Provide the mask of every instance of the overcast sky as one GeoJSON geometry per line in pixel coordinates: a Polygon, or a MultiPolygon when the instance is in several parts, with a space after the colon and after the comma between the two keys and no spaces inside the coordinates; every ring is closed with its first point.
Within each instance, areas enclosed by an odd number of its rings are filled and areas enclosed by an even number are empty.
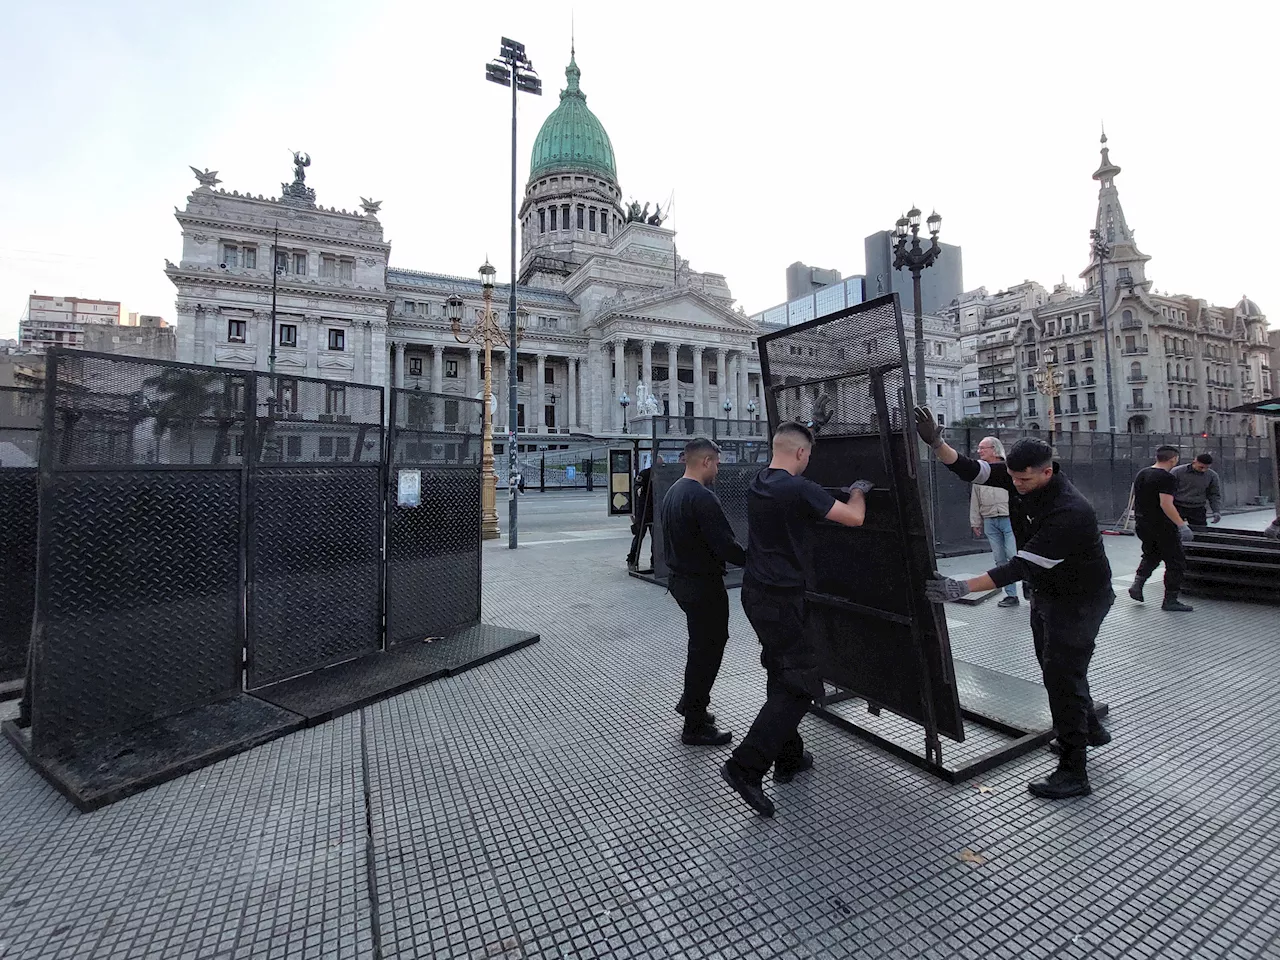
{"type": "Polygon", "coordinates": [[[1157,288],[1233,305],[1244,292],[1280,318],[1280,278],[1264,242],[1280,213],[1274,71],[1267,68],[1277,15],[1264,3],[857,3],[539,2],[470,4],[384,0],[218,4],[108,0],[84,2],[0,0],[6,54],[0,61],[0,336],[12,337],[30,291],[121,300],[127,308],[174,318],[174,291],[161,269],[182,254],[174,210],[197,185],[187,165],[217,169],[225,189],[273,196],[291,175],[289,148],[312,154],[308,180],[325,206],[354,209],[362,195],[378,200],[394,266],[471,276],[488,253],[503,277],[509,272],[509,96],[482,76],[502,34],[524,42],[545,84],[544,97],[521,97],[519,163],[522,190],[532,139],[563,87],[573,9],[583,90],[613,140],[624,198],[659,202],[676,192],[670,226],[694,269],[724,273],[739,304],[751,313],[785,300],[785,267],[794,260],[861,273],[864,236],[891,224],[912,203],[943,214],[943,240],[963,246],[965,286],[997,289],[1030,277],[1048,286],[1083,269],[1095,210],[1099,123],[1105,119],[1122,201],[1157,288]]]}

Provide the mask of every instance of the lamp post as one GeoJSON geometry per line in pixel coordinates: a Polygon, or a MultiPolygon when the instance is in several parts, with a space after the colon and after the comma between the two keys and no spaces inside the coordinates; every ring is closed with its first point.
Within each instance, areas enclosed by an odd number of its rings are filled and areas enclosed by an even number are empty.
{"type": "Polygon", "coordinates": [[[1104,263],[1111,253],[1111,246],[1106,239],[1096,228],[1090,231],[1092,252],[1096,256],[1098,263],[1100,294],[1100,313],[1104,343],[1104,355],[1106,367],[1106,385],[1109,427],[1111,433],[1117,433],[1112,374],[1111,341],[1106,294],[1104,263]]]}
{"type": "Polygon", "coordinates": [[[899,218],[895,225],[897,241],[893,266],[895,270],[910,269],[913,281],[914,307],[916,403],[926,405],[928,401],[925,374],[925,348],[921,292],[921,272],[934,264],[941,252],[937,237],[940,230],[941,217],[934,211],[926,221],[931,239],[931,245],[922,251],[919,234],[921,211],[913,206],[906,216],[899,218]]]}
{"type": "MultiPolygon", "coordinates": [[[[446,311],[453,334],[458,342],[484,344],[483,427],[482,460],[482,538],[495,539],[500,535],[496,506],[496,493],[497,479],[494,467],[493,438],[492,347],[505,342],[505,334],[492,307],[492,297],[496,269],[486,260],[479,270],[484,300],[483,310],[468,330],[462,327],[464,301],[455,294],[446,300],[446,311]]],[[[522,331],[517,328],[516,339],[517,345],[522,331]]]]}
{"type": "MultiPolygon", "coordinates": [[[[273,273],[270,344],[269,359],[269,372],[274,375],[276,362],[277,334],[277,281],[282,271],[278,262],[278,237],[279,231],[278,220],[275,224],[271,256],[273,273]]],[[[274,395],[276,386],[273,377],[271,389],[274,395]]]]}
{"type": "Polygon", "coordinates": [[[748,418],[751,422],[748,427],[749,433],[754,434],[756,429],[754,424],[757,407],[755,400],[752,398],[748,400],[747,405],[748,418]]]}
{"type": "Polygon", "coordinates": [[[731,432],[731,425],[730,416],[733,409],[733,405],[732,400],[726,398],[722,404],[722,408],[725,414],[725,435],[728,436],[731,432]]]}
{"type": "Polygon", "coordinates": [[[1056,417],[1054,401],[1061,393],[1062,383],[1062,374],[1055,369],[1055,358],[1051,348],[1046,348],[1042,353],[1043,365],[1035,373],[1035,382],[1040,392],[1046,396],[1049,422],[1049,436],[1051,444],[1055,435],[1056,423],[1056,417]]]}
{"type": "Polygon", "coordinates": [[[623,411],[623,430],[624,434],[629,433],[627,417],[627,409],[631,402],[630,398],[625,391],[619,395],[618,401],[623,411]]]}
{"type": "Polygon", "coordinates": [[[517,238],[517,101],[519,91],[541,96],[541,82],[532,68],[532,61],[527,58],[524,44],[502,37],[499,56],[486,65],[486,80],[511,87],[512,96],[511,133],[511,182],[510,247],[511,275],[509,305],[509,355],[512,361],[509,365],[509,423],[508,428],[509,478],[509,549],[518,547],[517,519],[518,507],[516,479],[519,469],[517,443],[518,403],[515,359],[518,343],[516,292],[517,270],[516,250],[517,238]]]}

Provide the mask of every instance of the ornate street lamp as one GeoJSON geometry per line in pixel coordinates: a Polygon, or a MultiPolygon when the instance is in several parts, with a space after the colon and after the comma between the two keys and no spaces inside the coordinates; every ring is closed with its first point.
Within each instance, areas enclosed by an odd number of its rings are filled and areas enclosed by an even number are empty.
{"type": "Polygon", "coordinates": [[[1052,348],[1046,348],[1042,353],[1043,366],[1037,370],[1034,376],[1038,390],[1047,398],[1047,407],[1049,422],[1049,436],[1051,444],[1055,435],[1056,423],[1055,399],[1061,394],[1062,384],[1062,373],[1055,369],[1055,358],[1052,348]]]}
{"type": "Polygon", "coordinates": [[[629,432],[626,411],[631,402],[630,398],[625,391],[619,396],[618,401],[623,411],[623,430],[624,434],[629,432]]]}
{"type": "Polygon", "coordinates": [[[923,270],[933,265],[942,252],[937,238],[940,231],[941,217],[935,210],[927,219],[926,223],[931,239],[931,245],[922,251],[919,236],[921,211],[915,206],[895,223],[897,241],[893,266],[895,270],[909,269],[913,279],[914,309],[916,403],[923,405],[928,404],[925,369],[925,345],[921,293],[921,274],[923,270]]]}
{"type": "Polygon", "coordinates": [[[748,428],[751,433],[754,433],[756,428],[754,423],[757,406],[754,398],[750,398],[747,403],[746,407],[748,414],[748,420],[753,421],[748,428]]]}

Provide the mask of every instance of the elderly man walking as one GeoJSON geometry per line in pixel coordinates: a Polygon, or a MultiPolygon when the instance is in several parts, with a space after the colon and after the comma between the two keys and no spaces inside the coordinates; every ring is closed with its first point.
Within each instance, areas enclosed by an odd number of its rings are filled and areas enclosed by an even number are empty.
{"type": "MultiPolygon", "coordinates": [[[[1008,563],[1018,553],[1010,516],[1010,500],[1008,492],[1002,488],[975,484],[971,489],[970,523],[976,537],[986,535],[991,545],[994,559],[997,566],[1008,563]]],[[[1006,451],[1001,441],[995,437],[989,436],[982,439],[978,446],[978,459],[988,463],[1003,463],[1006,451]]],[[[996,606],[1007,608],[1019,606],[1016,583],[1009,583],[1004,589],[1006,594],[996,606]]]]}

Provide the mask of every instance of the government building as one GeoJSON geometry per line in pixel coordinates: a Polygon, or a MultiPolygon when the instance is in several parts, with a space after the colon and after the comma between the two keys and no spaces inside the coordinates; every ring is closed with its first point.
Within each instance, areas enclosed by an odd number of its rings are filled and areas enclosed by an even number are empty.
{"type": "MultiPolygon", "coordinates": [[[[516,299],[524,332],[514,359],[504,345],[494,351],[495,438],[508,434],[508,363],[517,363],[518,431],[527,434],[617,435],[638,412],[619,403],[624,394],[634,401],[638,380],[655,396],[659,412],[675,416],[746,420],[763,416],[755,322],[735,307],[724,275],[695,271],[676,254],[675,232],[662,226],[662,215],[624,207],[613,147],[604,127],[588,106],[572,52],[559,104],[544,122],[532,146],[529,176],[519,214],[521,251],[516,299]]],[[[377,215],[381,203],[365,200],[358,212],[321,206],[305,180],[310,157],[296,154],[294,181],[282,185],[280,198],[217,189],[217,172],[195,171],[199,185],[176,215],[184,238],[180,262],[166,262],[166,272],[177,288],[178,360],[209,365],[266,371],[271,355],[273,280],[276,324],[275,367],[279,374],[417,389],[458,397],[483,396],[483,345],[458,343],[446,315],[446,300],[457,295],[465,302],[464,330],[472,325],[484,306],[480,279],[395,267],[377,215]]],[[[493,290],[493,306],[505,323],[509,287],[500,284],[493,290]]]]}

